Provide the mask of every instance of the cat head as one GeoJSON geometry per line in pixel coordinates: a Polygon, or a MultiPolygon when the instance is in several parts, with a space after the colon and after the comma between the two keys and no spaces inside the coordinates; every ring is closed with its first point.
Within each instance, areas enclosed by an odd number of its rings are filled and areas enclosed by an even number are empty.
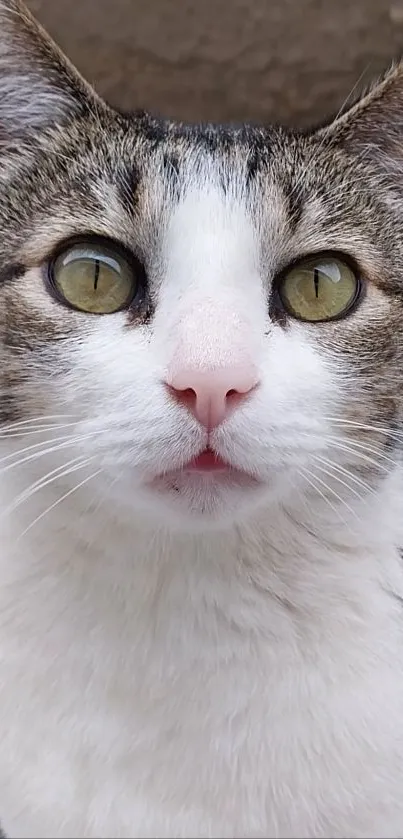
{"type": "Polygon", "coordinates": [[[17,0],[0,0],[0,416],[3,451],[19,433],[27,446],[35,444],[34,432],[45,435],[22,468],[41,471],[41,454],[52,439],[56,469],[70,463],[94,473],[111,505],[128,507],[182,527],[237,522],[252,511],[279,500],[327,498],[331,508],[342,502],[350,508],[379,486],[397,462],[403,411],[403,70],[399,65],[334,123],[304,135],[275,128],[190,126],[155,119],[146,114],[122,115],[106,105],[82,79],[17,0]]]}

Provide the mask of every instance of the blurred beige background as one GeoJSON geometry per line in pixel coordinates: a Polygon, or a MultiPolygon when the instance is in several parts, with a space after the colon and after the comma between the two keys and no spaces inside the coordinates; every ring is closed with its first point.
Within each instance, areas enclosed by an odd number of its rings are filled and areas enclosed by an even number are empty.
{"type": "Polygon", "coordinates": [[[83,73],[111,103],[127,109],[143,107],[167,116],[189,120],[228,120],[277,121],[300,126],[322,119],[338,109],[356,83],[362,85],[403,52],[403,0],[233,0],[27,0],[28,5],[83,73]]]}

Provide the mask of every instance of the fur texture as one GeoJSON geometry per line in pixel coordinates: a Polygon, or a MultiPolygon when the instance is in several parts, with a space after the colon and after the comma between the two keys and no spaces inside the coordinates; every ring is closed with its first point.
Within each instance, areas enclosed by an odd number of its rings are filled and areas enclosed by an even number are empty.
{"type": "Polygon", "coordinates": [[[112,111],[88,87],[16,0],[0,0],[0,743],[0,815],[9,837],[403,837],[403,572],[402,559],[403,322],[402,153],[403,68],[397,66],[355,106],[328,126],[303,136],[275,128],[188,126],[112,111]],[[125,311],[98,317],[66,308],[50,294],[46,266],[61,242],[86,233],[120,242],[145,268],[140,298],[125,311]],[[287,316],[277,302],[277,279],[290,263],[322,250],[345,253],[362,277],[363,293],[357,306],[344,318],[327,323],[304,323],[287,316]],[[205,372],[236,365],[253,365],[259,384],[210,435],[165,386],[172,371],[190,365],[205,372]],[[245,483],[172,474],[208,445],[235,467],[246,470],[245,483]]]}

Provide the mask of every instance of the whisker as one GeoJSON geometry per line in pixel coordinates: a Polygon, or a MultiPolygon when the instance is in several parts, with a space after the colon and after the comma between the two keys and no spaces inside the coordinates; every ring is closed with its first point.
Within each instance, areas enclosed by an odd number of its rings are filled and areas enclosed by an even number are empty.
{"type": "Polygon", "coordinates": [[[393,429],[383,426],[372,424],[359,423],[351,420],[337,417],[325,417],[325,421],[349,427],[360,430],[379,433],[394,437],[398,439],[403,439],[403,432],[399,432],[393,429]]]}
{"type": "Polygon", "coordinates": [[[32,521],[28,526],[17,538],[17,542],[25,536],[33,527],[56,507],[79,489],[101,473],[103,469],[98,469],[89,476],[88,476],[79,483],[65,493],[32,521]]]}
{"type": "Polygon", "coordinates": [[[387,467],[365,454],[360,453],[363,452],[370,452],[379,458],[388,462],[395,467],[400,465],[393,459],[372,447],[350,440],[347,442],[341,441],[335,437],[326,437],[326,440],[340,450],[343,450],[360,458],[382,470],[387,473],[390,471],[387,467]]]}
{"type": "Polygon", "coordinates": [[[77,457],[58,467],[50,471],[40,479],[34,482],[15,498],[11,504],[1,512],[1,516],[5,516],[10,514],[16,510],[19,506],[45,487],[81,468],[89,463],[95,458],[81,458],[77,457]]]}
{"type": "MultiPolygon", "coordinates": [[[[403,444],[403,432],[386,427],[368,424],[364,424],[356,423],[352,421],[336,418],[331,421],[335,424],[337,424],[348,430],[350,428],[359,431],[374,433],[388,437],[400,444],[403,444]]],[[[373,449],[371,450],[380,457],[386,459],[389,457],[377,449],[373,449]]],[[[355,445],[364,445],[349,437],[348,442],[355,445]]],[[[395,466],[397,462],[389,458],[395,466]]],[[[370,450],[369,445],[367,450],[370,450]]]]}
{"type": "Polygon", "coordinates": [[[15,428],[22,427],[26,425],[30,425],[39,422],[46,422],[54,419],[58,420],[65,419],[73,419],[75,415],[71,414],[53,414],[48,415],[44,415],[23,420],[16,421],[5,426],[0,426],[1,431],[13,430],[15,428]]]}
{"type": "MultiPolygon", "coordinates": [[[[34,453],[26,456],[15,461],[0,469],[0,475],[9,471],[23,464],[40,458],[48,454],[61,450],[77,443],[80,443],[91,438],[97,434],[104,433],[103,431],[96,431],[89,434],[75,437],[67,437],[55,438],[59,440],[56,445],[49,446],[45,449],[40,451],[34,451],[34,453]]],[[[21,454],[27,451],[31,451],[47,443],[41,443],[30,446],[14,454],[21,454]]],[[[9,456],[0,460],[0,464],[11,457],[9,456]]]]}
{"type": "Polygon", "coordinates": [[[0,465],[6,462],[27,452],[39,449],[43,446],[49,445],[50,442],[55,443],[62,442],[67,440],[72,439],[69,435],[65,435],[49,439],[35,443],[18,450],[18,451],[10,453],[4,457],[0,458],[0,465]]]}
{"type": "Polygon", "coordinates": [[[326,458],[316,455],[314,455],[315,460],[326,465],[344,475],[350,479],[353,482],[360,486],[367,491],[372,493],[374,488],[360,478],[351,474],[349,470],[334,462],[326,458]]]}
{"type": "Polygon", "coordinates": [[[329,492],[349,511],[351,515],[357,519],[359,519],[357,514],[338,493],[317,475],[311,472],[309,473],[315,477],[316,481],[317,481],[329,492]]]}
{"type": "Polygon", "coordinates": [[[59,431],[72,426],[77,426],[77,422],[71,422],[73,423],[58,424],[52,425],[48,424],[48,425],[37,426],[33,429],[21,431],[16,431],[4,432],[0,431],[0,440],[3,439],[5,440],[28,436],[42,433],[46,431],[59,431]]]}
{"type": "Polygon", "coordinates": [[[334,474],[328,469],[324,466],[317,464],[317,468],[322,472],[331,478],[335,480],[343,486],[360,500],[363,500],[361,495],[356,489],[352,487],[336,474],[334,474]]]}
{"type": "Polygon", "coordinates": [[[305,467],[299,467],[299,472],[303,478],[307,481],[314,490],[325,502],[342,521],[343,521],[340,511],[337,507],[334,506],[328,498],[316,485],[308,476],[309,474],[313,478],[317,477],[309,470],[305,467]]]}

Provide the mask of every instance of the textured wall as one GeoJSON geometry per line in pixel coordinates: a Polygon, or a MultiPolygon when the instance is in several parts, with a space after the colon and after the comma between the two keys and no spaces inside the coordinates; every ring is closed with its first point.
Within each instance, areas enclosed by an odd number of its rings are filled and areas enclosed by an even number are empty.
{"type": "Polygon", "coordinates": [[[403,0],[245,0],[27,0],[29,6],[84,74],[109,101],[124,108],[144,107],[172,117],[194,120],[263,120],[305,125],[336,110],[357,82],[361,84],[384,68],[390,60],[403,52],[403,0]]]}

